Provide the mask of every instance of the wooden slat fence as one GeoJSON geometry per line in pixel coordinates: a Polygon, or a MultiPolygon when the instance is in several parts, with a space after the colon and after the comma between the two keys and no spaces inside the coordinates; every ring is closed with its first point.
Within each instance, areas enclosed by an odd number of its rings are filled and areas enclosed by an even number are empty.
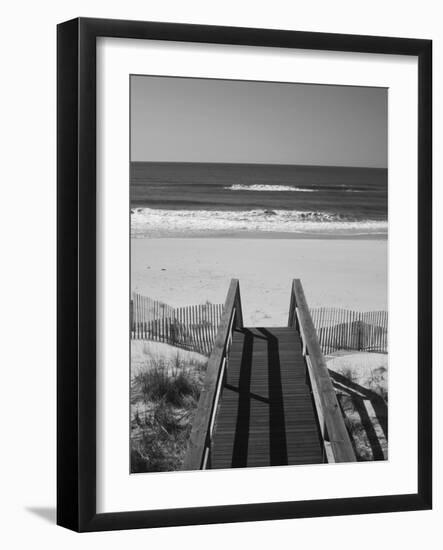
{"type": "Polygon", "coordinates": [[[348,350],[367,351],[387,353],[388,349],[388,311],[361,312],[337,308],[315,308],[310,310],[323,353],[329,353],[340,350],[348,350]]]}
{"type": "Polygon", "coordinates": [[[223,310],[223,304],[212,304],[194,305],[178,308],[174,308],[166,304],[133,292],[131,304],[131,318],[130,331],[132,339],[137,339],[155,341],[166,343],[191,351],[195,351],[209,356],[213,347],[223,310]]]}

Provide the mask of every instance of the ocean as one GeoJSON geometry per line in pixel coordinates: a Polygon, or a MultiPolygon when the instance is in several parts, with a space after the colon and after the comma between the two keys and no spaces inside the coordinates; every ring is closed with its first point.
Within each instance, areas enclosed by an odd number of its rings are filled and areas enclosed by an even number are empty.
{"type": "Polygon", "coordinates": [[[387,170],[369,168],[255,164],[175,163],[132,162],[130,168],[131,234],[134,238],[179,236],[183,237],[202,236],[318,236],[343,237],[368,236],[385,238],[387,234],[387,170]]]}

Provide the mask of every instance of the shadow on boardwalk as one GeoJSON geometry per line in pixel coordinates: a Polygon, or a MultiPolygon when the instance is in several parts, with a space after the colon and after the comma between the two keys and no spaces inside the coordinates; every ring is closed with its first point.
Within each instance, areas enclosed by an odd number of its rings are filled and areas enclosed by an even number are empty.
{"type": "Polygon", "coordinates": [[[233,333],[233,342],[220,407],[217,418],[211,462],[211,468],[230,468],[285,465],[292,464],[319,463],[323,461],[322,448],[316,419],[299,338],[294,328],[284,327],[255,327],[236,329],[233,333]]]}
{"type": "Polygon", "coordinates": [[[232,467],[245,467],[247,463],[249,436],[251,417],[251,402],[256,401],[267,405],[269,412],[269,437],[270,465],[283,465],[288,464],[288,457],[286,440],[285,421],[283,402],[283,393],[281,379],[281,368],[279,354],[279,343],[277,337],[264,328],[258,328],[254,334],[250,329],[245,328],[241,330],[244,336],[240,370],[238,380],[238,388],[226,383],[226,388],[238,394],[238,408],[232,457],[232,467]],[[251,392],[251,376],[254,338],[263,340],[267,347],[267,365],[268,397],[251,392]]]}

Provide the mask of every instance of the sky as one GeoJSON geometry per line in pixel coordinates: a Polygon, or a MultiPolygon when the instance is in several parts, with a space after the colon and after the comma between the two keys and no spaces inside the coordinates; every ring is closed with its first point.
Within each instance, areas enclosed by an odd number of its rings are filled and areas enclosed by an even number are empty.
{"type": "Polygon", "coordinates": [[[184,78],[172,77],[131,76],[131,161],[305,164],[310,165],[373,167],[387,168],[387,89],[303,84],[184,78]]]}

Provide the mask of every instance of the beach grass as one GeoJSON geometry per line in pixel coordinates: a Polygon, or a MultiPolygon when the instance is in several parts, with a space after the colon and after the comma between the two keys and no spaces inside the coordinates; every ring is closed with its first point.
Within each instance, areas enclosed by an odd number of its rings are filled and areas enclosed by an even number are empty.
{"type": "Polygon", "coordinates": [[[145,364],[139,367],[137,372],[132,378],[131,391],[131,473],[168,471],[180,469],[184,456],[203,381],[206,365],[206,359],[188,355],[182,352],[176,352],[175,355],[168,354],[164,356],[147,354],[145,364]]]}

